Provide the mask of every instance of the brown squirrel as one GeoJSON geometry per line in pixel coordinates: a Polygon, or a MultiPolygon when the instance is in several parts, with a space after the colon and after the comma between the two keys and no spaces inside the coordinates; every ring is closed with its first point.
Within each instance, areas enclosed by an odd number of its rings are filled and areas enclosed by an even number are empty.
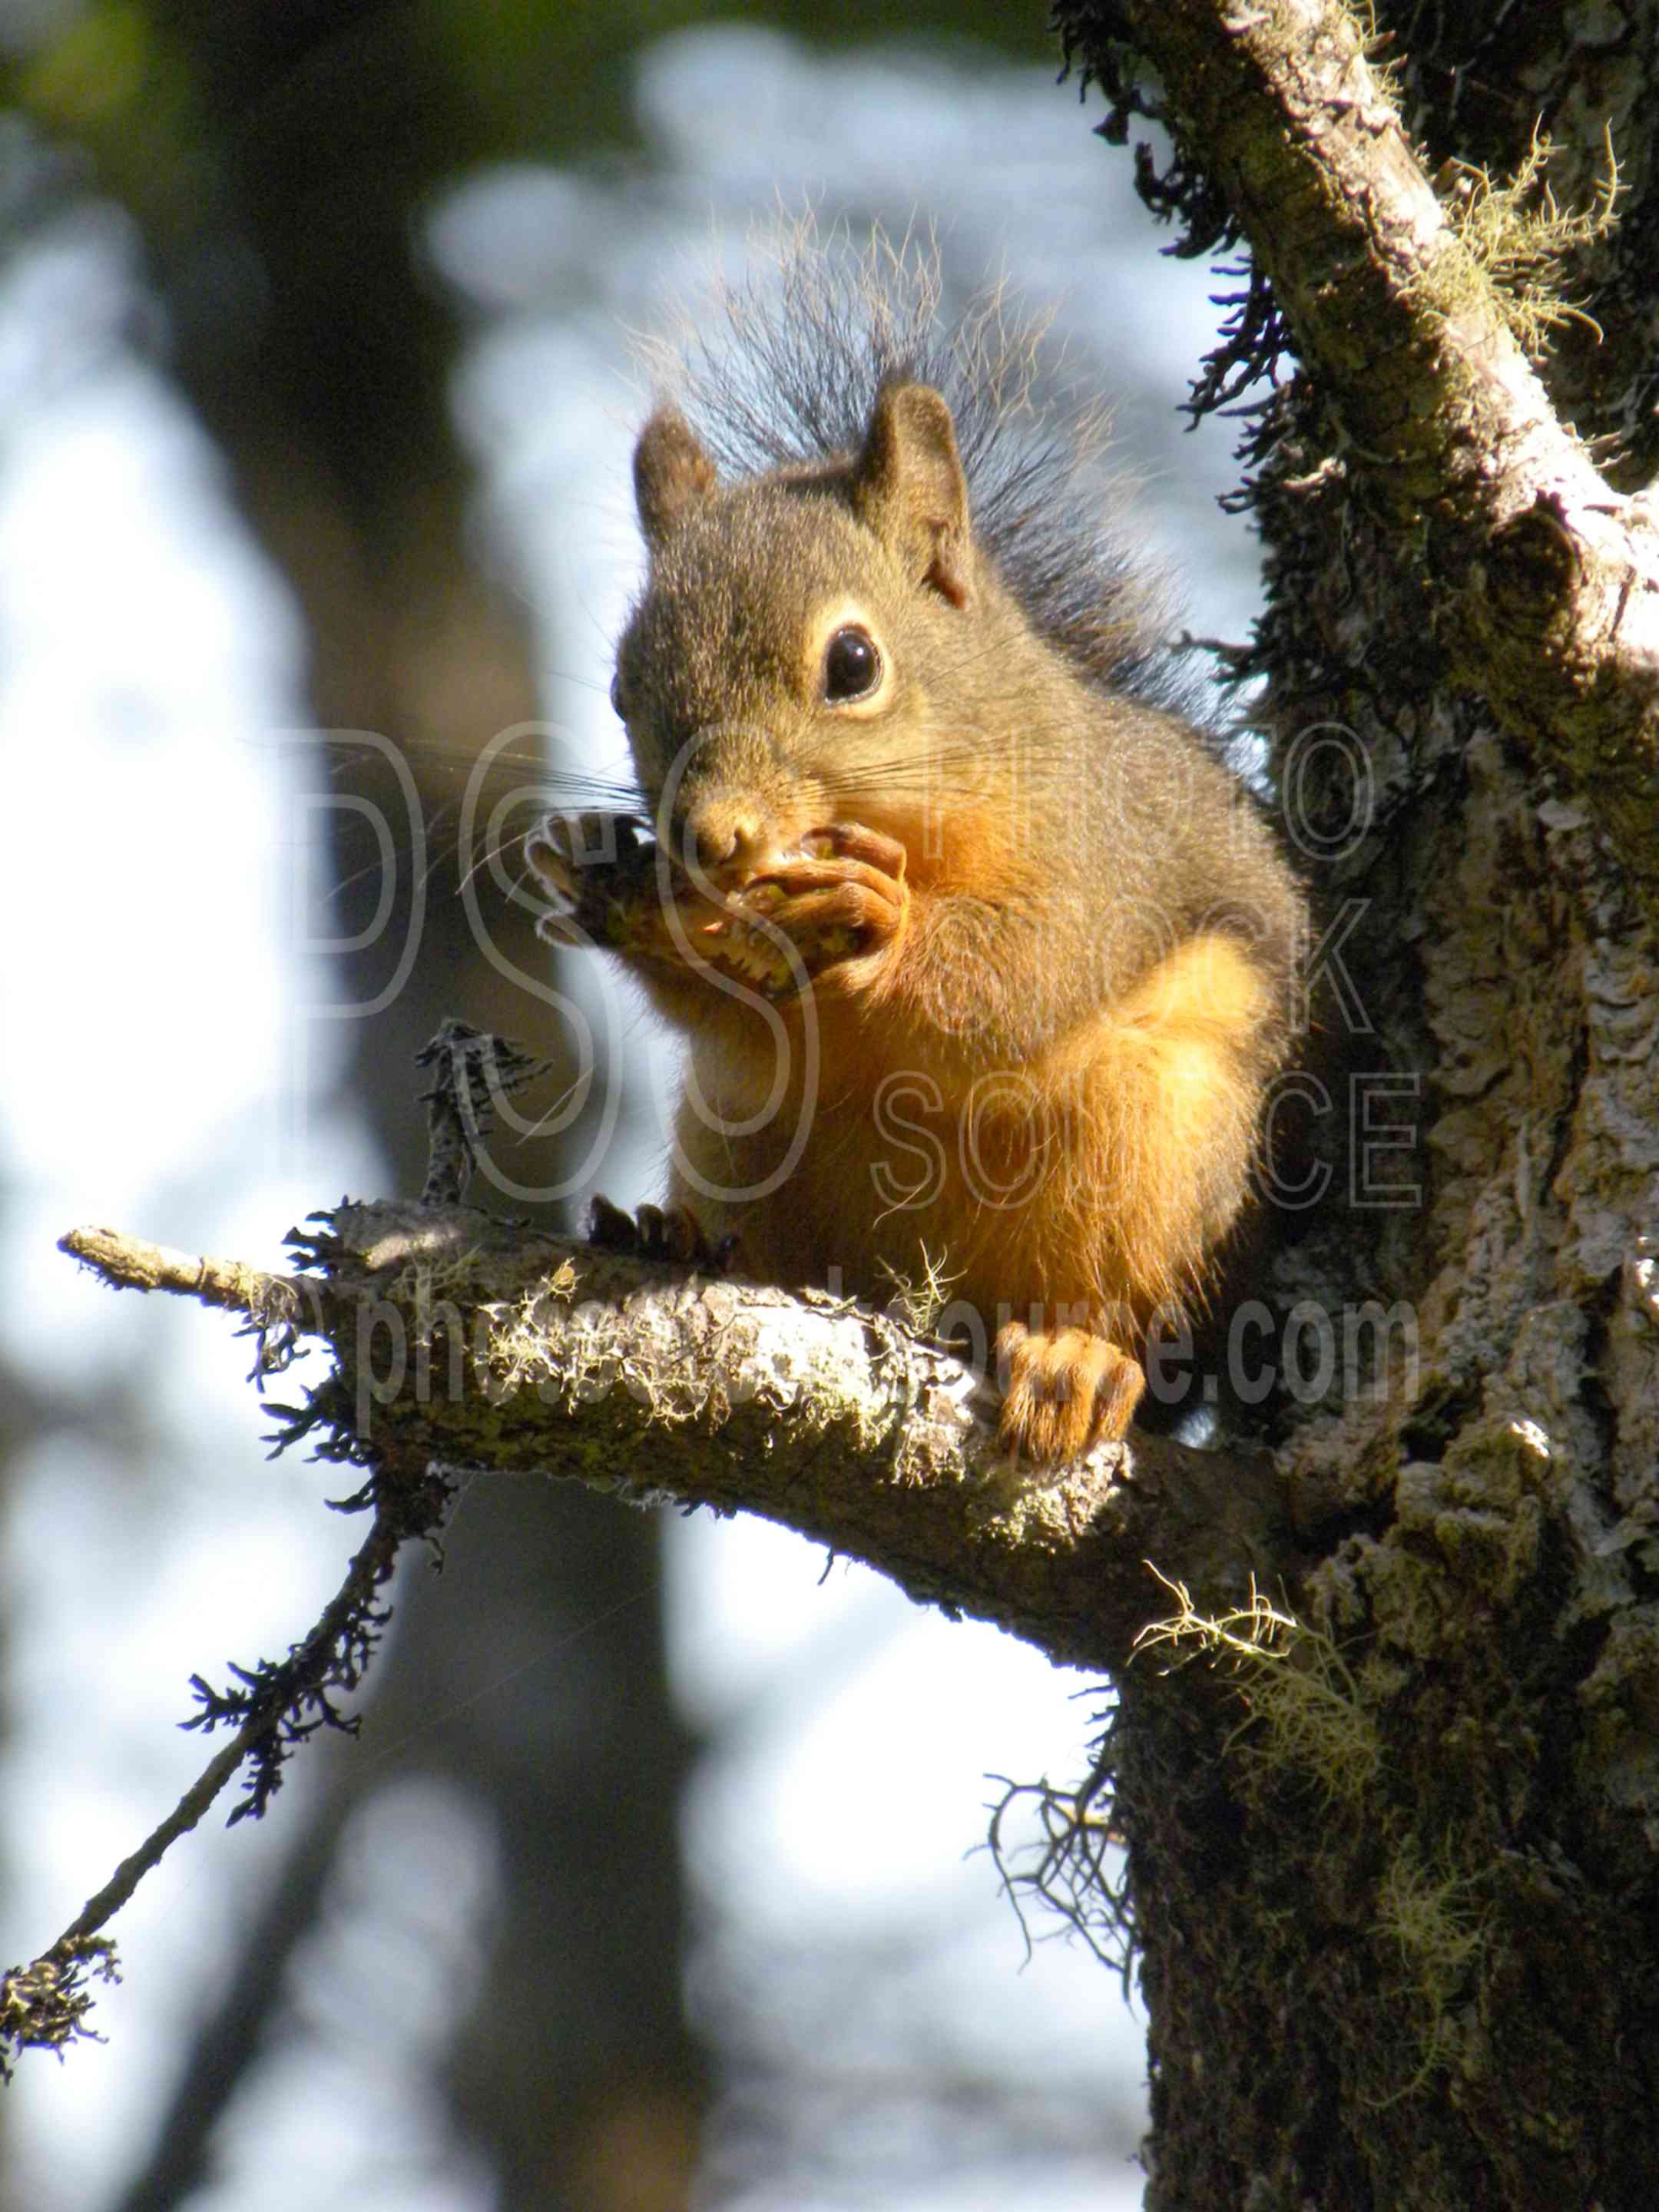
{"type": "MultiPolygon", "coordinates": [[[[648,829],[618,817],[550,816],[530,842],[529,861],[556,901],[545,933],[617,951],[690,1047],[666,1213],[641,1210],[646,1240],[677,1257],[704,1257],[730,1237],[743,1273],[884,1301],[897,1282],[928,1281],[1006,1380],[1000,1436],[1011,1451],[1052,1464],[1126,1431],[1146,1384],[1138,1353],[1156,1310],[1200,1304],[1214,1253],[1246,1205],[1267,1085],[1288,1045],[1301,896],[1253,802],[1174,699],[1143,580],[1097,524],[1091,424],[1037,404],[1035,343],[990,303],[941,332],[935,273],[894,255],[841,270],[798,258],[775,309],[740,295],[732,350],[708,356],[676,403],[659,404],[637,441],[633,479],[650,572],[620,644],[612,700],[627,728],[648,829]]],[[[599,1234],[626,1220],[600,1201],[599,1234]]]]}

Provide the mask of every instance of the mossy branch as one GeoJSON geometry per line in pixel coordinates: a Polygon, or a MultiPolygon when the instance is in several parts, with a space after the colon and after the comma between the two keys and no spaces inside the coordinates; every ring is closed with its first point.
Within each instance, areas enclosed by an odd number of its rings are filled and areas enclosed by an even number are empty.
{"type": "Polygon", "coordinates": [[[313,1266],[286,1277],[173,1255],[104,1231],[74,1232],[63,1246],[113,1284],[167,1288],[246,1313],[257,1329],[278,1309],[284,1323],[326,1342],[335,1364],[293,1430],[332,1437],[331,1454],[372,1465],[386,1452],[449,1468],[544,1473],[631,1496],[761,1514],[888,1574],[916,1599],[994,1620],[1066,1662],[1114,1669],[1158,1605],[1143,1561],[1150,1556],[1220,1597],[1242,1594],[1284,1553],[1291,1500],[1269,1458],[1194,1450],[1155,1437],[1103,1449],[1051,1483],[1024,1479],[998,1455],[992,1397],[972,1369],[896,1318],[842,1300],[702,1275],[599,1248],[544,1237],[471,1209],[388,1203],[337,1207],[303,1243],[313,1266]]]}
{"type": "Polygon", "coordinates": [[[425,1050],[431,1163],[422,1201],[339,1206],[288,1234],[301,1267],[283,1274],[178,1252],[100,1227],[70,1231],[60,1248],[113,1287],[165,1291],[243,1316],[259,1382],[288,1368],[302,1338],[325,1345],[331,1364],[300,1407],[279,1406],[278,1447],[306,1439],[319,1457],[364,1474],[345,1510],[373,1510],[374,1522],[334,1600],[283,1660],[234,1667],[228,1689],[194,1678],[195,1728],[235,1731],[190,1790],[46,1954],[0,1980],[0,2075],[10,2054],[87,2035],[88,1972],[116,1970],[104,1928],[143,1878],[240,1772],[246,1790],[231,1819],[265,1811],[292,1748],[322,1727],[356,1728],[338,1699],[356,1690],[388,1618],[380,1596],[404,1542],[438,1540],[459,1469],[544,1472],[638,1499],[757,1511],[885,1571],[915,1598],[994,1620],[1061,1659],[1111,1670],[1125,1662],[1155,1604],[1142,1560],[1150,1552],[1224,1600],[1238,1596],[1287,1545],[1292,1490],[1265,1454],[1244,1460],[1154,1442],[1109,1448],[1053,1480],[1033,1481],[1001,1461],[985,1380],[922,1333],[927,1315],[913,1298],[883,1314],[839,1299],[689,1273],[605,1246],[555,1240],[466,1207],[460,1201],[498,1097],[534,1065],[514,1047],[449,1019],[425,1050]]]}

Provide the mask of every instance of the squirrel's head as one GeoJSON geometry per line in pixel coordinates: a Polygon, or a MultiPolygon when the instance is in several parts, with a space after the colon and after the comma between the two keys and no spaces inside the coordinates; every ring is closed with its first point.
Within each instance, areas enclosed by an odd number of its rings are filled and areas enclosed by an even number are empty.
{"type": "Polygon", "coordinates": [[[627,726],[638,773],[665,836],[706,867],[740,877],[768,866],[806,831],[850,816],[904,837],[934,797],[939,744],[972,734],[972,698],[983,693],[985,632],[977,617],[990,580],[969,530],[967,488],[949,406],[934,389],[896,381],[878,391],[860,449],[828,463],[799,463],[728,483],[678,409],[660,408],[641,434],[633,465],[637,507],[650,558],[648,580],[620,645],[613,701],[627,726]]]}

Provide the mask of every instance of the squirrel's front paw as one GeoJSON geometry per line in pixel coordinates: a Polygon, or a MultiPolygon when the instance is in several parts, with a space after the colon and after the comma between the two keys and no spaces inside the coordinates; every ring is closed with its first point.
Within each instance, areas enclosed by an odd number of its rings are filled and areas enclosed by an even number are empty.
{"type": "Polygon", "coordinates": [[[616,934],[612,919],[619,912],[644,903],[655,884],[652,848],[642,838],[643,825],[632,817],[611,812],[571,811],[545,815],[528,836],[524,848],[526,861],[550,905],[538,921],[538,933],[549,941],[565,945],[607,940],[616,934]]]}
{"type": "Polygon", "coordinates": [[[900,842],[860,824],[843,823],[813,831],[801,840],[799,857],[792,856],[744,885],[733,902],[793,948],[804,972],[793,978],[798,987],[811,980],[854,992],[866,987],[902,937],[908,923],[910,892],[904,878],[907,853],[900,842]]]}
{"type": "Polygon", "coordinates": [[[1146,1384],[1140,1364],[1109,1340],[1082,1328],[1070,1328],[1050,1334],[1036,1333],[1013,1321],[999,1331],[995,1348],[998,1374],[1007,1376],[998,1433],[1004,1449],[1043,1465],[1062,1465],[1078,1458],[1097,1443],[1122,1438],[1146,1384]]]}
{"type": "Polygon", "coordinates": [[[570,811],[547,815],[526,840],[525,858],[549,904],[538,924],[540,936],[555,944],[600,946],[658,973],[666,969],[706,975],[726,968],[727,923],[724,909],[696,890],[682,872],[666,865],[646,824],[635,817],[614,813],[570,811]]]}

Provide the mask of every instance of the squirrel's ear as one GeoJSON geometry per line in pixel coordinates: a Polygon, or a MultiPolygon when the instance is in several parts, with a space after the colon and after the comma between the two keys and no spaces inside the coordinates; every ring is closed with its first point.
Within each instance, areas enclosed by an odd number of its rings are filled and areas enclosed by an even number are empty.
{"type": "Polygon", "coordinates": [[[950,409],[939,391],[918,383],[889,383],[879,392],[853,477],[854,503],[859,512],[884,540],[915,564],[916,574],[960,609],[969,599],[969,530],[967,489],[950,409]]]}
{"type": "Polygon", "coordinates": [[[634,481],[638,516],[647,545],[654,550],[671,535],[692,508],[711,497],[718,483],[714,465],[678,409],[665,404],[653,414],[641,434],[634,456],[634,481]]]}

